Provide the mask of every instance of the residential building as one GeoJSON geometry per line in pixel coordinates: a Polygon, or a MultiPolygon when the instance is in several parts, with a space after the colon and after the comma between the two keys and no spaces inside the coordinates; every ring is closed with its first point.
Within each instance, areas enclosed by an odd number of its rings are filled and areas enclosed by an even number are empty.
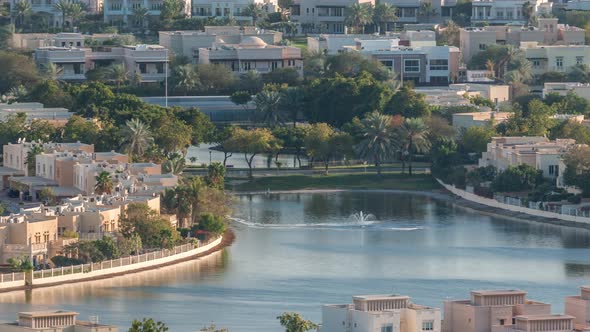
{"type": "Polygon", "coordinates": [[[81,81],[86,79],[86,74],[89,70],[104,66],[115,64],[122,64],[130,74],[137,75],[142,83],[159,82],[164,81],[167,75],[171,74],[167,71],[168,62],[168,50],[159,45],[136,45],[134,46],[122,46],[110,47],[106,46],[91,48],[65,47],[58,46],[43,47],[36,49],[34,57],[37,64],[41,66],[52,63],[62,70],[60,78],[64,80],[77,81],[81,81]]]}
{"type": "Polygon", "coordinates": [[[181,55],[191,59],[193,64],[198,63],[199,57],[199,48],[211,48],[214,43],[240,44],[244,39],[252,36],[260,38],[266,43],[270,45],[278,44],[282,39],[282,33],[276,31],[260,29],[249,26],[242,27],[236,26],[210,27],[206,26],[204,31],[159,31],[159,44],[173,52],[177,56],[181,55]]]}
{"type": "Polygon", "coordinates": [[[303,74],[303,62],[300,48],[288,46],[279,46],[269,45],[258,37],[251,36],[243,39],[239,44],[214,43],[212,47],[199,49],[199,63],[210,64],[219,64],[225,66],[237,75],[250,71],[255,71],[262,74],[267,73],[280,68],[293,68],[301,77],[303,74]]]}
{"type": "Polygon", "coordinates": [[[322,323],[318,331],[325,332],[364,332],[371,331],[396,332],[441,331],[441,322],[440,309],[414,304],[410,300],[409,296],[393,295],[369,295],[365,296],[353,296],[353,304],[326,305],[322,306],[322,323]]]}
{"type": "Polygon", "coordinates": [[[524,315],[549,315],[551,311],[550,304],[528,300],[526,296],[526,292],[519,290],[480,290],[482,291],[471,291],[471,298],[467,300],[452,300],[444,302],[444,318],[442,332],[492,332],[494,326],[514,325],[516,322],[516,317],[524,315]]]}
{"type": "MultiPolygon", "coordinates": [[[[122,25],[139,27],[142,23],[135,18],[134,14],[136,10],[144,8],[148,10],[148,18],[145,20],[155,19],[159,19],[159,18],[163,4],[163,0],[103,0],[103,14],[104,22],[110,25],[120,26],[122,25]]],[[[183,4],[183,12],[186,16],[190,16],[191,12],[191,0],[180,0],[183,4]]]]}
{"type": "Polygon", "coordinates": [[[192,16],[195,17],[207,18],[211,17],[222,18],[232,18],[238,21],[252,22],[252,17],[244,15],[244,10],[251,2],[261,6],[268,13],[272,13],[278,10],[277,0],[231,0],[227,1],[211,0],[192,0],[192,16]]]}
{"type": "Polygon", "coordinates": [[[542,93],[544,98],[549,94],[553,93],[559,95],[564,96],[571,92],[583,98],[590,100],[590,84],[585,83],[573,82],[552,82],[550,83],[544,83],[544,87],[542,93]]]}
{"type": "Polygon", "coordinates": [[[367,46],[361,46],[360,53],[381,62],[384,66],[398,74],[400,79],[404,81],[412,81],[417,85],[447,85],[452,82],[456,81],[458,75],[460,59],[460,52],[458,48],[450,46],[416,47],[414,48],[401,46],[388,48],[375,45],[377,47],[371,47],[367,46]]]}
{"type": "MultiPolygon", "coordinates": [[[[62,26],[63,18],[61,11],[57,10],[54,5],[60,0],[31,0],[31,9],[33,13],[42,13],[48,16],[49,20],[48,22],[49,26],[58,28],[62,26]]],[[[79,2],[86,8],[88,13],[96,14],[102,9],[103,0],[80,0],[79,2]]],[[[66,15],[64,27],[71,28],[73,25],[72,18],[66,15]]],[[[19,2],[19,0],[9,0],[10,4],[10,8],[14,8],[15,4],[19,2]]]]}
{"type": "Polygon", "coordinates": [[[491,45],[511,45],[518,48],[524,42],[536,42],[542,45],[585,45],[585,33],[584,29],[562,24],[558,24],[557,18],[538,18],[538,22],[536,27],[525,27],[518,25],[490,26],[479,28],[465,28],[460,30],[460,43],[463,61],[467,64],[473,56],[482,51],[491,45]]]}
{"type": "Polygon", "coordinates": [[[576,146],[575,140],[571,139],[558,139],[551,141],[544,137],[494,137],[490,143],[488,143],[486,152],[483,152],[479,162],[479,167],[492,166],[496,167],[500,171],[504,170],[511,166],[517,166],[523,164],[528,165],[542,171],[545,178],[555,179],[560,175],[563,170],[559,166],[562,156],[570,149],[576,146]]]}
{"type": "Polygon", "coordinates": [[[57,332],[118,332],[117,326],[99,324],[96,317],[92,317],[90,321],[83,321],[77,320],[78,313],[70,311],[58,310],[54,311],[18,312],[18,320],[12,323],[6,323],[0,324],[0,330],[6,332],[44,332],[48,331],[57,332]]]}
{"type": "Polygon", "coordinates": [[[73,113],[64,108],[57,107],[51,108],[45,108],[43,104],[39,103],[18,103],[7,104],[0,104],[0,120],[6,120],[7,117],[16,115],[23,112],[27,117],[27,121],[38,120],[44,120],[55,126],[61,126],[65,125],[73,113]]]}
{"type": "Polygon", "coordinates": [[[48,253],[53,242],[58,239],[57,228],[57,218],[54,216],[38,215],[25,217],[21,215],[4,217],[0,217],[0,245],[1,263],[6,263],[9,258],[28,257],[34,265],[46,262],[49,257],[48,253]]]}
{"type": "MultiPolygon", "coordinates": [[[[526,24],[527,20],[522,11],[525,0],[477,0],[473,2],[471,19],[473,23],[486,22],[493,25],[514,23],[519,24],[526,24]]],[[[530,0],[534,13],[550,13],[552,4],[546,0],[530,0]]]]}
{"type": "Polygon", "coordinates": [[[510,112],[483,111],[485,112],[479,112],[457,113],[453,114],[452,119],[452,123],[453,127],[457,129],[475,127],[481,127],[486,126],[491,123],[497,124],[505,121],[514,113],[510,112]]]}
{"type": "Polygon", "coordinates": [[[541,332],[539,331],[548,332],[574,332],[573,316],[556,314],[551,314],[547,315],[523,315],[514,317],[512,325],[494,325],[491,332],[541,332]]]}
{"type": "Polygon", "coordinates": [[[324,0],[320,1],[314,0],[294,0],[291,9],[291,20],[300,24],[302,29],[301,33],[330,33],[341,34],[346,33],[345,20],[345,15],[346,8],[356,4],[375,4],[375,0],[324,0]]]}
{"type": "Polygon", "coordinates": [[[521,43],[521,48],[525,53],[526,58],[532,62],[533,75],[540,75],[549,71],[566,72],[572,67],[578,65],[590,65],[590,45],[554,45],[542,46],[535,42],[528,42],[526,43],[521,43]]]}
{"type": "Polygon", "coordinates": [[[321,34],[318,36],[307,37],[308,50],[312,52],[332,55],[340,53],[351,48],[359,50],[367,46],[371,48],[380,47],[384,47],[389,48],[399,46],[419,47],[422,46],[436,46],[436,36],[435,31],[425,30],[423,31],[405,31],[398,33],[389,33],[383,36],[377,35],[341,34],[321,34]]]}
{"type": "Polygon", "coordinates": [[[574,317],[574,324],[581,326],[590,326],[590,286],[581,286],[580,289],[580,295],[574,296],[567,296],[565,299],[565,314],[570,315],[574,317]]]}

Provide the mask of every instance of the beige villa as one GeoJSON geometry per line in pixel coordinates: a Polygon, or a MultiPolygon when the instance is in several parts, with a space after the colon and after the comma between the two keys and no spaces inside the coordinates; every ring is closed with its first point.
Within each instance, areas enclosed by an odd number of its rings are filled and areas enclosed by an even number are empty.
{"type": "Polygon", "coordinates": [[[14,322],[0,324],[0,331],[7,332],[95,332],[118,332],[117,326],[99,324],[97,321],[81,321],[77,320],[78,312],[58,310],[56,311],[18,312],[18,320],[14,322]]]}

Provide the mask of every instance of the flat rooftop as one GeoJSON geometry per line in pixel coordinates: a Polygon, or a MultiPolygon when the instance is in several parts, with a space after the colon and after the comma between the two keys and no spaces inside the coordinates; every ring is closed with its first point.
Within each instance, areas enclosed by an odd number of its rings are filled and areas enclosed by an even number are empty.
{"type": "Polygon", "coordinates": [[[55,316],[74,315],[78,315],[79,313],[71,311],[57,310],[55,311],[42,311],[26,312],[22,312],[18,313],[19,318],[20,317],[40,317],[55,316]]]}
{"type": "Polygon", "coordinates": [[[402,299],[409,299],[409,296],[390,294],[379,294],[375,295],[363,295],[353,296],[353,300],[362,300],[366,301],[375,300],[381,300],[402,299]]]}
{"type": "Polygon", "coordinates": [[[472,296],[473,295],[490,296],[507,295],[526,295],[527,293],[526,291],[518,290],[519,289],[515,289],[513,290],[477,290],[471,291],[472,296]]]}
{"type": "Polygon", "coordinates": [[[575,317],[569,315],[561,314],[546,314],[542,315],[523,315],[515,316],[515,319],[525,320],[532,321],[548,320],[555,319],[574,319],[575,317]]]}

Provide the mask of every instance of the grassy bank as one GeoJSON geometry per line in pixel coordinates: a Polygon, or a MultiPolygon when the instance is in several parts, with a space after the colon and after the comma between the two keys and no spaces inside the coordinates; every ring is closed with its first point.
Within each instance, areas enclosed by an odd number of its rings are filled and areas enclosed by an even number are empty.
{"type": "Polygon", "coordinates": [[[430,174],[416,174],[410,177],[409,175],[397,173],[385,173],[380,176],[373,174],[353,174],[315,175],[311,176],[303,175],[281,176],[266,177],[256,178],[247,182],[233,185],[229,183],[228,188],[237,191],[295,190],[312,189],[385,189],[408,190],[429,190],[440,189],[439,185],[430,174]]]}

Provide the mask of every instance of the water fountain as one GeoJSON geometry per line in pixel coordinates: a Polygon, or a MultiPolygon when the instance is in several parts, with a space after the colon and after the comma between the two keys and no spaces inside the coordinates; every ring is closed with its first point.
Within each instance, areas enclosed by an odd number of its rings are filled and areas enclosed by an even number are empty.
{"type": "Polygon", "coordinates": [[[359,213],[355,213],[350,216],[350,218],[354,220],[357,224],[362,226],[370,224],[374,221],[375,221],[376,217],[372,214],[366,214],[362,211],[357,212],[359,213]]]}

